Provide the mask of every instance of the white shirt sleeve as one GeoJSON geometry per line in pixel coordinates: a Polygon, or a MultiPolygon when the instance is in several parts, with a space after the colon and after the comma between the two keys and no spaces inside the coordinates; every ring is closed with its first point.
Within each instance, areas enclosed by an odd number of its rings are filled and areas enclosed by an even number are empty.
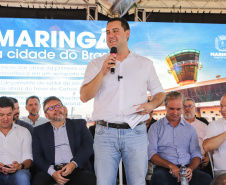
{"type": "Polygon", "coordinates": [[[30,132],[29,133],[28,129],[23,129],[23,137],[22,152],[22,161],[24,161],[28,159],[29,159],[33,160],[32,151],[32,140],[30,132]]]}
{"type": "Polygon", "coordinates": [[[86,69],[86,70],[83,83],[82,82],[82,86],[89,83],[90,82],[94,79],[101,70],[102,68],[102,66],[105,60],[109,54],[106,54],[108,55],[104,55],[103,57],[100,57],[91,61],[88,65],[86,69]]]}
{"type": "Polygon", "coordinates": [[[158,77],[154,66],[152,60],[150,63],[149,74],[148,72],[149,76],[148,87],[148,91],[150,91],[151,96],[155,96],[154,95],[160,92],[164,92],[164,90],[160,82],[158,77]]]}
{"type": "Polygon", "coordinates": [[[206,135],[204,139],[204,140],[210,138],[214,137],[218,135],[219,135],[217,125],[216,126],[214,122],[211,122],[208,126],[207,128],[206,135]]]}

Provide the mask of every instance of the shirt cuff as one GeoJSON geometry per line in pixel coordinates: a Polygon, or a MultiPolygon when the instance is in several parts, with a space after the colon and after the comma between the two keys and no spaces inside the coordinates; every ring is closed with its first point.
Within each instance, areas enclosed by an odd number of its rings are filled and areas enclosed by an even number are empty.
{"type": "Polygon", "coordinates": [[[78,164],[74,161],[70,161],[72,162],[77,166],[75,168],[79,167],[78,166],[78,164]]]}
{"type": "Polygon", "coordinates": [[[153,156],[154,155],[158,153],[155,151],[151,151],[149,152],[148,153],[148,160],[150,160],[153,156]]]}
{"type": "Polygon", "coordinates": [[[32,154],[23,154],[22,158],[22,162],[28,159],[33,160],[33,158],[32,154]]]}
{"type": "Polygon", "coordinates": [[[56,170],[54,169],[54,165],[51,165],[48,170],[48,174],[52,176],[53,174],[56,170]]]}

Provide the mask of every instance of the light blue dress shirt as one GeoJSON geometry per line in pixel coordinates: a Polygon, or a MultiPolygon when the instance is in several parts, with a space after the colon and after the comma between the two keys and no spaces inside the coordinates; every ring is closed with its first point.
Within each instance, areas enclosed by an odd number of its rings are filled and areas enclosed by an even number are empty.
{"type": "MultiPolygon", "coordinates": [[[[70,163],[73,156],[70,146],[67,133],[66,126],[66,121],[63,126],[62,126],[58,129],[54,126],[52,124],[54,133],[55,149],[55,165],[57,165],[61,163],[70,163]]],[[[55,166],[51,165],[48,170],[48,172],[52,177],[52,175],[55,171],[54,167],[55,166]]],[[[76,165],[77,168],[77,165],[75,161],[71,161],[74,162],[76,165]]]]}
{"type": "Polygon", "coordinates": [[[172,126],[169,122],[166,117],[164,117],[159,120],[152,125],[149,130],[148,135],[149,144],[148,151],[148,159],[151,159],[154,154],[157,154],[164,159],[176,165],[186,164],[190,164],[190,161],[195,157],[199,157],[201,160],[201,153],[198,141],[198,137],[195,128],[184,120],[185,119],[181,118],[180,123],[175,127],[172,126]]]}

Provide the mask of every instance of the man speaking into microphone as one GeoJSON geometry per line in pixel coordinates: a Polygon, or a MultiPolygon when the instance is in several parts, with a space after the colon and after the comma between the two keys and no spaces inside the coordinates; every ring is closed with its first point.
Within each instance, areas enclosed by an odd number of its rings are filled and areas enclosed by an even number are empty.
{"type": "Polygon", "coordinates": [[[128,47],[128,41],[130,34],[130,28],[128,22],[121,18],[113,18],[108,21],[106,29],[106,39],[108,47],[112,51],[114,46],[117,50],[98,58],[91,61],[87,67],[83,84],[80,90],[80,98],[82,102],[86,102],[94,98],[94,110],[91,118],[97,122],[96,127],[94,143],[94,150],[95,158],[94,162],[98,185],[115,185],[116,181],[117,171],[121,157],[125,168],[127,183],[129,185],[145,185],[145,178],[147,171],[148,160],[147,153],[147,145],[148,145],[145,121],[149,118],[149,113],[163,102],[165,95],[156,73],[153,62],[148,59],[131,52],[128,47]],[[150,91],[153,100],[147,103],[147,91],[150,91]],[[114,73],[110,70],[115,67],[114,73]]]}

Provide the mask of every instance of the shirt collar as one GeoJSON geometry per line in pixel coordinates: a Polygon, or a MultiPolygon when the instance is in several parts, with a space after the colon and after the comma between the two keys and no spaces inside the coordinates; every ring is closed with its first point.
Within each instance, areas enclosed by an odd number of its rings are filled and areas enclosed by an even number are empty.
{"type": "MultiPolygon", "coordinates": [[[[64,123],[59,129],[61,128],[65,128],[66,126],[66,119],[64,123]]],[[[53,125],[51,124],[53,128],[53,130],[57,130],[57,128],[53,125]]]]}
{"type": "Polygon", "coordinates": [[[12,128],[16,128],[17,126],[18,125],[13,122],[12,124],[12,128]]]}
{"type": "Polygon", "coordinates": [[[12,125],[12,126],[9,132],[10,132],[18,127],[18,125],[13,122],[12,125]]]}
{"type": "MultiPolygon", "coordinates": [[[[40,114],[38,118],[36,121],[38,121],[40,118],[40,114]]],[[[28,117],[27,115],[28,119],[32,121],[29,117],[29,114],[28,117]]]]}
{"type": "MultiPolygon", "coordinates": [[[[164,125],[169,124],[171,124],[166,117],[167,116],[165,116],[163,121],[164,125]]],[[[181,116],[179,124],[185,125],[185,121],[186,122],[181,116]]]]}

